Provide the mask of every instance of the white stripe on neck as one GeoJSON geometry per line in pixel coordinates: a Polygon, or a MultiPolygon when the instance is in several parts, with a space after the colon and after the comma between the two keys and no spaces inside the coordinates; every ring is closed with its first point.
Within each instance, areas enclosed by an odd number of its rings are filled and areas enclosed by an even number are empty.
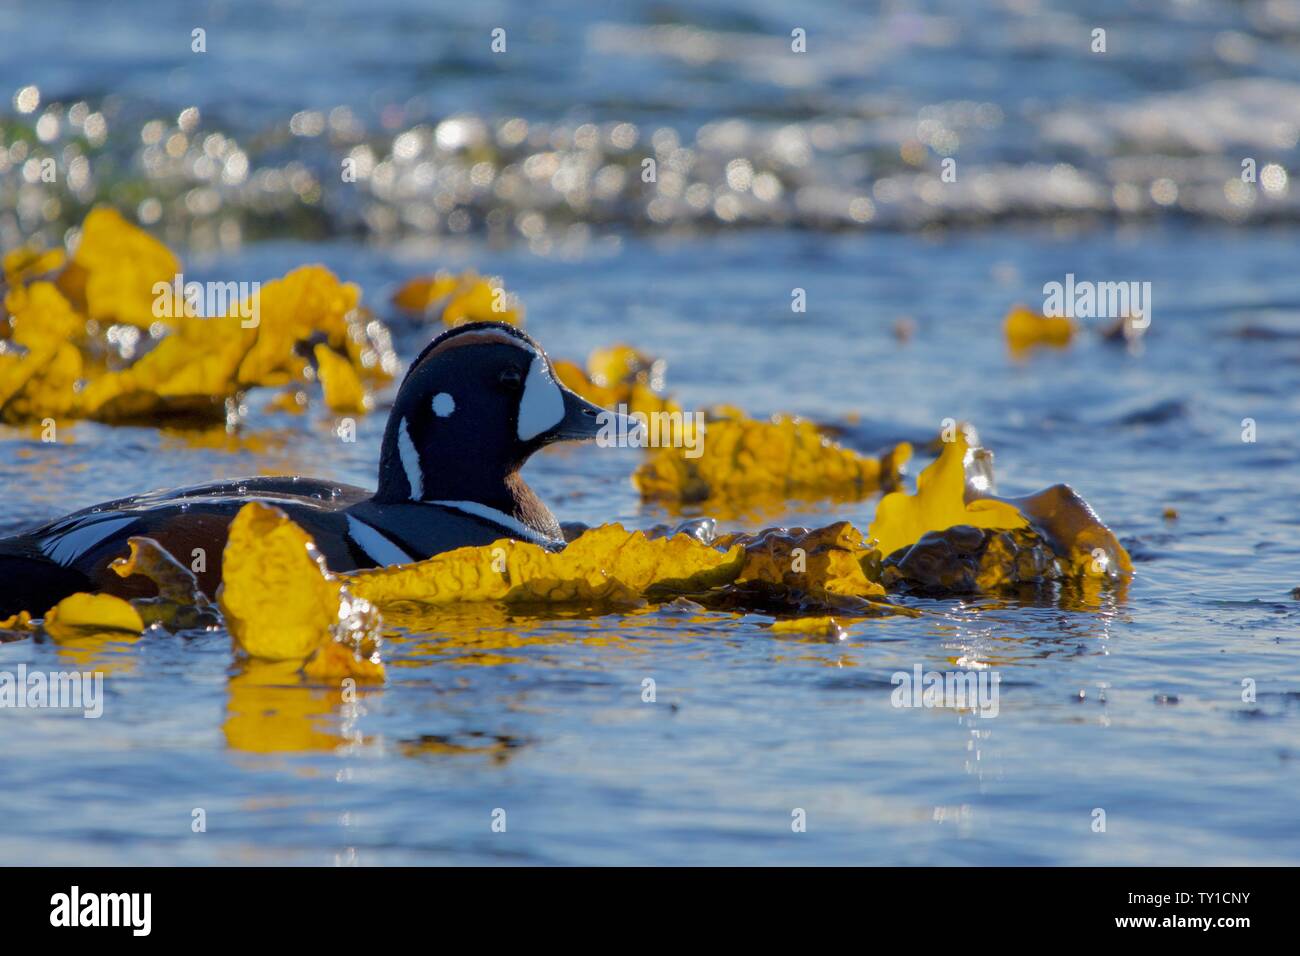
{"type": "Polygon", "coordinates": [[[555,539],[549,538],[510,515],[480,503],[471,501],[444,501],[426,502],[428,503],[457,510],[492,522],[510,530],[518,537],[531,543],[542,545],[552,545],[556,543],[555,539]]]}
{"type": "Polygon", "coordinates": [[[373,527],[359,520],[351,515],[347,515],[347,521],[350,537],[364,552],[380,566],[407,564],[415,560],[410,554],[373,527]]]}
{"type": "Polygon", "coordinates": [[[421,500],[423,495],[423,476],[418,453],[410,436],[407,419],[403,418],[399,424],[398,444],[400,459],[408,481],[411,499],[417,501],[421,500]]]}

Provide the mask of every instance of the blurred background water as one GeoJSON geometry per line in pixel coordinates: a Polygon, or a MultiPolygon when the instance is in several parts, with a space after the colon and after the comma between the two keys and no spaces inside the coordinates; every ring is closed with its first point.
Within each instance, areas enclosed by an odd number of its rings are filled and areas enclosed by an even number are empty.
{"type": "MultiPolygon", "coordinates": [[[[431,333],[387,307],[396,284],[417,272],[470,267],[501,276],[528,306],[528,327],[556,357],[624,340],[667,360],[669,389],[688,407],[728,401],[756,415],[782,410],[841,425],[850,446],[932,438],[944,417],[972,420],[995,453],[1002,494],[1071,482],[1119,534],[1139,565],[1133,586],[1091,610],[984,600],[919,601],[922,618],[860,621],[843,644],[775,638],[760,615],[643,613],[539,620],[453,612],[435,630],[391,630],[388,683],[350,705],[328,690],[261,682],[233,667],[227,634],[186,634],[85,651],[26,641],[0,645],[0,670],[96,667],[109,672],[103,719],[33,711],[0,713],[0,861],[11,863],[1296,863],[1300,675],[1296,662],[1300,343],[1296,192],[1288,181],[1300,138],[1300,2],[1221,2],[817,4],[792,14],[776,3],[523,4],[18,2],[0,10],[0,246],[63,240],[96,201],[115,204],[182,251],[188,279],[263,280],[313,260],[360,284],[409,359],[431,333]],[[1103,342],[1091,322],[1071,349],[1013,358],[1001,339],[1002,314],[1064,277],[1153,283],[1152,329],[1136,349],[1103,342]],[[1002,675],[999,716],[890,707],[891,674],[921,664],[927,671],[989,665],[1002,675]],[[45,156],[58,162],[58,184],[39,181],[45,156]],[[791,289],[807,290],[808,312],[791,313],[791,289]],[[194,807],[207,810],[207,833],[190,832],[194,807]],[[792,809],[808,812],[807,833],[791,832],[792,809]],[[493,809],[508,811],[507,833],[491,832],[493,809]],[[807,53],[790,51],[794,28],[807,30],[807,53]],[[643,678],[657,681],[657,703],[641,702],[643,678]],[[495,27],[506,29],[506,53],[490,52],[495,27]],[[207,53],[191,52],[193,29],[204,28],[207,53]],[[1096,27],[1106,29],[1106,53],[1090,52],[1096,27]],[[957,182],[940,180],[945,158],[956,159],[957,182]],[[656,182],[642,182],[643,159],[656,159],[656,182]]],[[[361,420],[356,444],[338,443],[326,414],[284,415],[256,395],[238,434],[74,425],[52,446],[27,429],[0,428],[0,533],[132,491],[241,474],[301,473],[372,485],[384,410],[361,420]]],[[[646,527],[681,516],[640,502],[628,479],[640,453],[587,447],[547,451],[525,473],[561,519],[646,527]]],[[[870,521],[871,499],[727,518],[724,527],[870,521]]]]}

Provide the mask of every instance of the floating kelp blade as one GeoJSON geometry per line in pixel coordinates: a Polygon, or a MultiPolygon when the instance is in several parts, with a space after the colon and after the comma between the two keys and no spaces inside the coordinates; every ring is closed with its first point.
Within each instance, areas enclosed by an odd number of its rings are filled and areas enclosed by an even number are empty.
{"type": "Polygon", "coordinates": [[[968,462],[975,459],[965,428],[957,428],[943,446],[940,456],[919,474],[916,494],[898,491],[885,495],[879,503],[869,530],[883,556],[889,556],[900,548],[916,543],[925,533],[960,525],[1004,529],[1023,527],[1029,523],[1014,506],[994,500],[982,500],[968,504],[966,496],[968,462]]]}
{"type": "Polygon", "coordinates": [[[131,604],[120,598],[106,594],[77,593],[67,597],[45,613],[43,623],[44,631],[56,642],[62,643],[89,637],[100,637],[131,640],[140,637],[144,629],[144,624],[139,614],[131,604]]]}
{"type": "Polygon", "coordinates": [[[158,591],[155,597],[134,598],[131,603],[147,624],[159,624],[171,631],[213,627],[220,623],[219,615],[202,591],[194,573],[178,561],[155,540],[147,537],[133,536],[128,539],[128,554],[111,562],[109,568],[121,578],[138,575],[151,581],[158,591]]]}
{"type": "Polygon", "coordinates": [[[723,552],[683,535],[654,539],[616,524],[588,530],[557,554],[533,544],[504,539],[487,546],[457,549],[414,564],[354,572],[343,576],[357,594],[377,604],[408,602],[434,605],[473,601],[495,601],[517,604],[542,603],[637,603],[649,592],[707,588],[733,581],[743,562],[739,547],[723,552]]]}
{"type": "Polygon", "coordinates": [[[471,270],[459,275],[444,273],[414,278],[405,283],[393,296],[393,303],[405,311],[433,316],[449,328],[470,322],[487,321],[505,322],[517,326],[523,326],[524,310],[517,296],[507,292],[499,278],[483,278],[471,270]]]}
{"type": "Polygon", "coordinates": [[[867,457],[834,443],[811,422],[785,417],[761,422],[729,409],[725,416],[708,419],[701,443],[651,449],[648,458],[637,470],[632,479],[644,498],[684,502],[744,502],[810,500],[825,497],[854,500],[897,485],[902,467],[911,456],[911,446],[903,442],[879,458],[867,457]]]}
{"type": "Polygon", "coordinates": [[[223,580],[217,599],[232,638],[251,657],[268,661],[306,661],[306,672],[314,677],[382,677],[375,650],[379,641],[382,621],[377,610],[363,598],[355,597],[341,579],[329,572],[312,539],[280,509],[254,502],[245,505],[232,522],[223,559],[223,580]],[[342,651],[329,645],[342,643],[342,651]]]}
{"type": "Polygon", "coordinates": [[[1037,346],[1064,348],[1071,343],[1077,330],[1074,320],[1065,316],[1045,316],[1023,305],[1016,305],[1009,310],[1004,321],[1004,334],[1013,354],[1019,354],[1037,346]]]}
{"type": "Polygon", "coordinates": [[[367,387],[391,381],[399,367],[388,330],[360,306],[361,290],[319,265],[303,266],[268,282],[197,283],[184,281],[180,260],[162,244],[111,209],[100,208],[87,215],[74,257],[52,281],[34,281],[64,264],[61,254],[22,252],[6,256],[6,322],[0,322],[0,336],[19,348],[0,347],[0,420],[13,423],[82,417],[112,424],[224,423],[243,392],[256,387],[307,386],[319,380],[326,406],[336,413],[365,413],[372,406],[367,387]]]}
{"type": "Polygon", "coordinates": [[[1115,581],[1132,576],[1133,566],[1127,551],[1086,502],[1067,485],[1056,485],[1036,494],[1015,499],[992,496],[992,453],[975,445],[970,431],[964,427],[954,429],[938,458],[919,474],[916,493],[894,492],[882,498],[869,531],[885,560],[881,579],[887,587],[907,585],[941,593],[967,593],[1020,584],[1039,584],[1067,576],[1115,581]]]}

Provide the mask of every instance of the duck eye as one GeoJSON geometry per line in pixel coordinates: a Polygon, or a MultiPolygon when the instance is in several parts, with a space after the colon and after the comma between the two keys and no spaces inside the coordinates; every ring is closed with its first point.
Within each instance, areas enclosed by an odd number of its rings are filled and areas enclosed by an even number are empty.
{"type": "Polygon", "coordinates": [[[521,387],[523,379],[522,373],[516,368],[511,367],[504,370],[500,373],[499,378],[500,383],[508,389],[513,390],[517,390],[521,387]]]}

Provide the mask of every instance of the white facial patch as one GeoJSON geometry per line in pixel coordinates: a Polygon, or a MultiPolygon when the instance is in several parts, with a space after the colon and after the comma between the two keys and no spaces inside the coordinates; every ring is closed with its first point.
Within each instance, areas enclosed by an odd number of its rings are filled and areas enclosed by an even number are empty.
{"type": "Polygon", "coordinates": [[[423,479],[419,456],[414,444],[410,436],[407,419],[403,418],[399,425],[398,445],[401,462],[407,478],[412,500],[421,501],[423,494],[423,479]]]}
{"type": "Polygon", "coordinates": [[[432,410],[437,417],[449,417],[455,410],[456,406],[454,398],[448,393],[443,392],[435,395],[432,401],[432,410]]]}
{"type": "Polygon", "coordinates": [[[545,360],[539,355],[535,355],[529,368],[520,402],[517,433],[520,440],[527,441],[553,427],[563,419],[565,414],[563,394],[551,376],[545,360]]]}

